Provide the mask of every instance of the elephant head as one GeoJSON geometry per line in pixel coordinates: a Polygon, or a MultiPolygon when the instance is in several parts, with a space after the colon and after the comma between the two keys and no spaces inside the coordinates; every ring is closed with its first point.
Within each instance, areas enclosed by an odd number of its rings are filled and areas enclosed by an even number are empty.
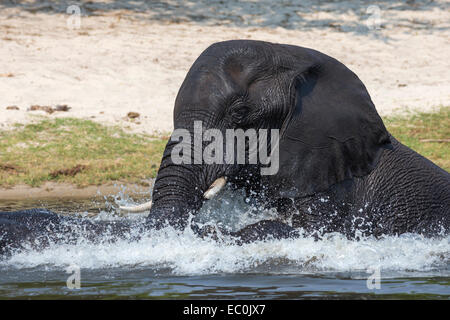
{"type": "MultiPolygon", "coordinates": [[[[220,187],[226,179],[239,185],[254,186],[264,186],[273,198],[302,197],[326,190],[332,186],[345,180],[367,175],[374,169],[382,150],[390,145],[389,135],[371,100],[366,88],[356,75],[340,62],[315,50],[289,45],[276,44],[258,41],[234,40],[214,44],[205,50],[191,67],[177,95],[174,111],[174,132],[165,149],[153,190],[153,203],[148,220],[154,225],[170,224],[184,229],[190,212],[198,210],[210,195],[214,193],[209,187],[214,183],[220,187]],[[266,167],[259,160],[252,164],[229,161],[210,163],[195,158],[196,148],[205,148],[205,143],[195,144],[196,123],[201,121],[202,131],[221,133],[226,138],[226,131],[240,129],[244,130],[253,129],[258,133],[262,129],[277,130],[279,138],[267,144],[271,151],[277,149],[276,165],[270,174],[261,174],[261,168],[266,167]],[[193,161],[189,163],[176,163],[173,159],[174,149],[180,146],[179,131],[189,134],[190,138],[185,140],[192,152],[185,158],[193,161]]],[[[231,157],[228,149],[222,157],[231,157]]],[[[235,161],[239,152],[232,152],[235,161]]],[[[141,209],[150,207],[145,205],[141,209]]]]}

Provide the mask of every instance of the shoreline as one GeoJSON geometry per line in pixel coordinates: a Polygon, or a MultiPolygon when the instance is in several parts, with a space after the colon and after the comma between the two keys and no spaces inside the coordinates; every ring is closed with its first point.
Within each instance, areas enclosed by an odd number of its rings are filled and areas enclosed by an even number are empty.
{"type": "Polygon", "coordinates": [[[48,182],[39,187],[32,187],[22,184],[14,186],[10,188],[0,188],[0,205],[2,201],[38,200],[61,199],[79,200],[114,195],[116,195],[121,192],[129,197],[140,198],[150,195],[151,186],[145,186],[134,184],[130,184],[118,182],[114,183],[109,183],[102,185],[96,186],[78,187],[72,184],[65,183],[48,182]]]}

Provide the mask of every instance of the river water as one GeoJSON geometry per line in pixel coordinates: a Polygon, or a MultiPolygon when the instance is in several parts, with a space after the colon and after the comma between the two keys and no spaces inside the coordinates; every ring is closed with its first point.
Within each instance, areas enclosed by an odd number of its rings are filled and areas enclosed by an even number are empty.
{"type": "MultiPolygon", "coordinates": [[[[198,238],[189,230],[180,232],[167,228],[162,230],[140,234],[140,240],[102,241],[94,244],[83,237],[82,232],[78,244],[58,244],[42,250],[25,249],[6,258],[0,258],[0,299],[20,298],[63,299],[93,298],[200,299],[218,298],[235,299],[319,299],[323,298],[382,299],[450,299],[450,237],[429,239],[413,234],[386,237],[381,239],[365,238],[358,240],[349,240],[338,234],[329,234],[318,240],[307,236],[296,239],[268,240],[239,246],[224,236],[220,241],[198,238]],[[78,276],[80,289],[76,288],[76,282],[74,276],[78,276]]],[[[114,209],[119,204],[130,204],[134,202],[121,195],[78,201],[0,201],[0,211],[40,207],[60,212],[95,216],[94,219],[146,219],[141,215],[118,217],[114,209]]],[[[197,223],[220,224],[234,230],[275,213],[250,206],[242,195],[225,191],[222,195],[209,202],[195,218],[197,223]]]]}

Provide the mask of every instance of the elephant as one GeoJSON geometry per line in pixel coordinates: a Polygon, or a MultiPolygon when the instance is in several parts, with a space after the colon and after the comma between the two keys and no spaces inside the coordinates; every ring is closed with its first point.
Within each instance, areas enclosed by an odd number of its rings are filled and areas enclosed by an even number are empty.
{"type": "MultiPolygon", "coordinates": [[[[142,228],[161,228],[168,225],[181,230],[189,226],[201,236],[213,234],[218,231],[189,224],[189,216],[194,214],[227,183],[238,190],[242,188],[258,202],[269,208],[277,208],[277,219],[262,220],[230,234],[243,242],[275,238],[297,237],[300,231],[317,236],[333,232],[341,233],[349,237],[394,235],[417,233],[428,237],[446,236],[449,230],[450,174],[395,139],[387,130],[361,80],[341,62],[321,52],[303,47],[252,40],[232,40],[211,44],[191,66],[176,96],[173,117],[174,131],[165,148],[154,185],[151,202],[135,207],[122,207],[129,211],[150,210],[142,228]],[[227,161],[212,163],[197,161],[178,163],[174,162],[174,151],[182,142],[174,135],[181,130],[190,136],[190,148],[195,151],[195,122],[201,121],[202,128],[226,135],[226,130],[277,130],[279,137],[274,143],[268,143],[267,148],[277,145],[277,171],[262,175],[263,162],[239,163],[236,153],[227,161]]],[[[16,242],[26,234],[38,233],[39,217],[45,215],[56,221],[52,225],[55,229],[60,223],[55,214],[25,211],[18,214],[0,213],[0,222],[4,234],[10,234],[8,245],[16,242]]],[[[118,236],[130,227],[124,222],[116,222],[114,229],[118,236]]],[[[89,222],[94,236],[105,228],[89,222]]],[[[204,141],[199,144],[202,149],[206,146],[204,141]]],[[[186,159],[196,158],[186,153],[186,159]]],[[[249,156],[249,145],[244,152],[249,156]]]]}

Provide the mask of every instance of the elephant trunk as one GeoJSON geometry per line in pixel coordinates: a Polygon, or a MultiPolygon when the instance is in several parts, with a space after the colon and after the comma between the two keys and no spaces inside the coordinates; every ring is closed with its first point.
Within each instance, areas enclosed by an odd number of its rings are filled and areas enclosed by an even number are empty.
{"type": "Polygon", "coordinates": [[[148,224],[154,228],[160,228],[168,224],[179,229],[183,229],[186,227],[190,213],[196,211],[201,207],[203,200],[202,172],[199,166],[184,164],[175,164],[172,159],[172,150],[176,142],[169,140],[166,146],[158,173],[154,184],[151,209],[147,219],[148,224]]]}

